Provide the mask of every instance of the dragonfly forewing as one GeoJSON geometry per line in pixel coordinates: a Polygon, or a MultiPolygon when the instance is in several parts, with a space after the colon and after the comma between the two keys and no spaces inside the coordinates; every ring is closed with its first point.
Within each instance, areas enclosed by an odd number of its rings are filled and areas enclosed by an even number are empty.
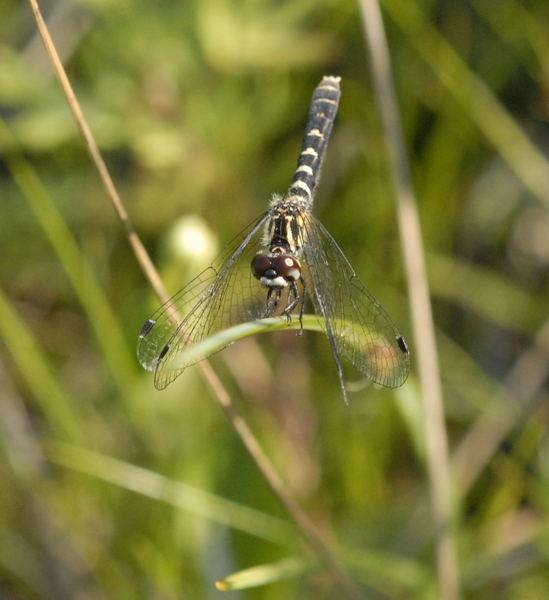
{"type": "Polygon", "coordinates": [[[345,357],[363,374],[377,383],[387,387],[397,387],[403,384],[409,373],[409,354],[403,338],[386,312],[365,285],[358,277],[337,244],[312,213],[306,219],[307,236],[309,241],[304,252],[306,265],[309,271],[313,289],[312,298],[316,313],[328,336],[332,336],[337,353],[345,357]]]}
{"type": "Polygon", "coordinates": [[[263,317],[265,310],[265,299],[263,290],[250,275],[250,263],[253,255],[263,246],[262,227],[268,217],[266,213],[237,236],[211,265],[155,312],[142,328],[138,340],[137,352],[140,363],[148,370],[155,372],[155,387],[163,389],[189,366],[209,356],[194,355],[188,363],[181,359],[184,352],[208,336],[228,327],[263,317]]]}

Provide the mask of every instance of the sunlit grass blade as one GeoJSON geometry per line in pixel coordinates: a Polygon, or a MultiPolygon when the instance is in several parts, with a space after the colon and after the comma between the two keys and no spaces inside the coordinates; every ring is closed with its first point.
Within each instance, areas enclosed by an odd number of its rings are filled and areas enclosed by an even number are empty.
{"type": "MultiPolygon", "coordinates": [[[[359,549],[347,550],[342,551],[341,560],[344,565],[354,576],[357,580],[381,591],[386,589],[417,591],[425,587],[430,580],[434,581],[433,573],[426,568],[418,561],[392,553],[386,552],[366,551],[359,549]]],[[[293,557],[275,562],[256,566],[235,573],[216,582],[216,587],[222,591],[226,591],[258,587],[274,583],[282,580],[301,576],[320,567],[319,561],[304,557],[293,557]]]]}
{"type": "Polygon", "coordinates": [[[295,528],[286,521],[175,480],[166,477],[158,473],[79,447],[50,440],[47,446],[48,457],[52,462],[113,484],[120,487],[188,511],[194,514],[267,540],[286,545],[292,545],[295,538],[295,528]]]}
{"type": "MultiPolygon", "coordinates": [[[[171,370],[183,369],[244,338],[270,332],[281,330],[307,330],[325,333],[325,329],[315,315],[304,315],[302,320],[295,316],[290,324],[285,316],[272,317],[243,323],[220,331],[189,347],[185,350],[177,354],[169,361],[167,368],[171,370]]],[[[369,347],[365,347],[365,341],[362,337],[350,335],[346,337],[347,348],[352,347],[357,354],[368,352],[369,347]]],[[[340,319],[334,319],[330,322],[340,331],[344,331],[344,326],[340,319]]],[[[387,358],[388,370],[392,368],[396,371],[400,366],[396,359],[391,363],[387,358]]],[[[372,343],[373,348],[376,342],[382,343],[383,338],[380,334],[372,343]]],[[[372,370],[375,374],[376,364],[375,357],[371,359],[372,370]]],[[[148,370],[154,370],[154,365],[148,370]]],[[[355,362],[355,366],[360,367],[355,362]]]]}
{"type": "Polygon", "coordinates": [[[216,582],[216,586],[219,590],[226,591],[243,589],[262,586],[286,579],[300,576],[309,571],[319,567],[319,562],[314,560],[298,557],[292,557],[273,563],[261,565],[240,571],[216,582]]]}
{"type": "MultiPolygon", "coordinates": [[[[241,339],[259,334],[288,329],[295,330],[301,330],[301,323],[296,316],[290,325],[285,317],[271,317],[241,324],[222,330],[193,345],[176,357],[170,364],[170,368],[178,369],[193,363],[202,357],[210,355],[223,348],[241,339]]],[[[324,332],[316,316],[312,315],[304,315],[302,321],[304,330],[324,332]]]]}

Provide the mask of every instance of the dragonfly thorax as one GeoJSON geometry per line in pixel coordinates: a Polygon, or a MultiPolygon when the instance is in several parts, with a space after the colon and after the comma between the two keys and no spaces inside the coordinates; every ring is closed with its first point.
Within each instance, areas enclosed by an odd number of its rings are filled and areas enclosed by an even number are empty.
{"type": "Polygon", "coordinates": [[[269,220],[267,224],[263,238],[264,245],[268,247],[272,257],[278,254],[288,254],[291,256],[299,255],[304,245],[304,219],[303,212],[305,205],[302,199],[294,197],[288,197],[284,199],[277,196],[280,204],[272,204],[269,213],[269,220]]]}

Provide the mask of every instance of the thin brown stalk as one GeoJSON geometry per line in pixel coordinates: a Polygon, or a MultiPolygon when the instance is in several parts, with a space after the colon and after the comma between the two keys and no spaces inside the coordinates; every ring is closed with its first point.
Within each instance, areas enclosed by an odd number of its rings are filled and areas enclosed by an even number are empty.
{"type": "MultiPolygon", "coordinates": [[[[314,524],[302,510],[277,472],[263,451],[259,443],[246,423],[238,413],[221,382],[207,361],[203,361],[197,365],[209,388],[262,474],[282,503],[298,528],[305,542],[319,557],[347,597],[353,600],[364,598],[353,581],[340,565],[318,532],[314,524]]],[[[168,294],[152,262],[131,223],[76,98],[49,33],[36,0],[29,0],[39,31],[52,62],[57,76],[85,143],[98,170],[108,195],[121,221],[128,240],[145,275],[162,303],[168,300],[168,294]]]]}
{"type": "Polygon", "coordinates": [[[122,223],[125,233],[141,267],[155,292],[163,302],[168,300],[168,295],[152,262],[131,223],[119,196],[89,127],[85,119],[52,40],[36,0],[29,0],[41,36],[63,91],[66,97],[71,111],[93,161],[97,168],[108,195],[122,223]]]}
{"type": "Polygon", "coordinates": [[[391,69],[389,52],[378,0],[360,0],[362,16],[374,87],[387,145],[392,176],[403,255],[407,277],[419,377],[421,384],[424,404],[427,445],[427,461],[435,534],[438,576],[440,589],[440,597],[446,600],[459,600],[460,594],[455,535],[453,523],[451,489],[448,448],[434,328],[417,205],[413,191],[391,69]]]}

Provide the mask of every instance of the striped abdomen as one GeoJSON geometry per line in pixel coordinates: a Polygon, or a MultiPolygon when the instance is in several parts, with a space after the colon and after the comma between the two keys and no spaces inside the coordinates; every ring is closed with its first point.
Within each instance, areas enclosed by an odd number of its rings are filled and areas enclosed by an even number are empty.
{"type": "Polygon", "coordinates": [[[297,168],[292,181],[288,196],[299,196],[311,204],[322,161],[336,115],[341,94],[339,82],[340,77],[324,77],[313,93],[306,129],[297,168]]]}

